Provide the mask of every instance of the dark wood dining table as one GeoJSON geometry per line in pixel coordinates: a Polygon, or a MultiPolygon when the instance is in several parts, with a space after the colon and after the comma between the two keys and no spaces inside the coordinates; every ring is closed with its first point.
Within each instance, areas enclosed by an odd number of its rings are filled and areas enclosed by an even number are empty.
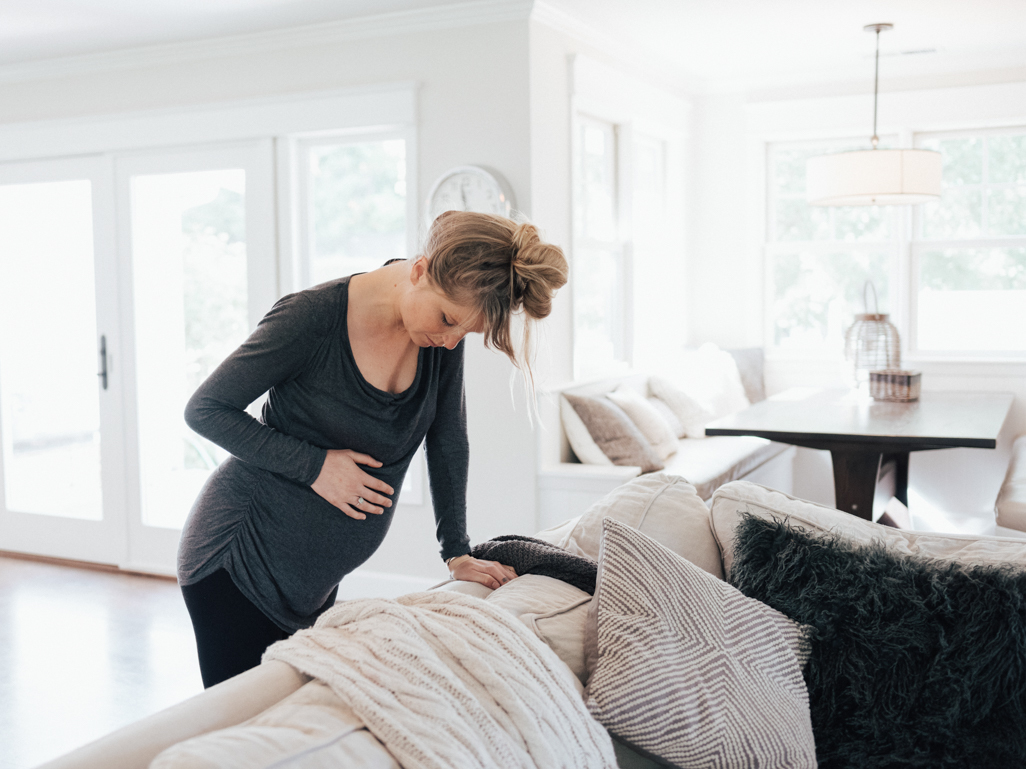
{"type": "Polygon", "coordinates": [[[797,446],[831,451],[837,509],[871,520],[878,475],[882,464],[893,461],[895,465],[895,496],[907,505],[909,452],[960,447],[993,449],[1014,399],[1013,393],[993,392],[924,392],[916,402],[877,402],[859,391],[810,388],[792,388],[741,411],[708,423],[706,435],[749,435],[797,446]]]}

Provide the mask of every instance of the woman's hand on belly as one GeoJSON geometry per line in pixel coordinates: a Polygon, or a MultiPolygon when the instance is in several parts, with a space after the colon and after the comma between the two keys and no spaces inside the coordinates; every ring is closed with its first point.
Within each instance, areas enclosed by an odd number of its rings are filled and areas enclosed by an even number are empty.
{"type": "Polygon", "coordinates": [[[353,519],[364,520],[367,513],[382,514],[383,508],[392,506],[392,501],[382,494],[394,494],[394,489],[383,481],[372,476],[361,469],[360,464],[379,468],[383,464],[367,455],[347,450],[328,450],[319,475],[311,487],[317,494],[353,519]]]}

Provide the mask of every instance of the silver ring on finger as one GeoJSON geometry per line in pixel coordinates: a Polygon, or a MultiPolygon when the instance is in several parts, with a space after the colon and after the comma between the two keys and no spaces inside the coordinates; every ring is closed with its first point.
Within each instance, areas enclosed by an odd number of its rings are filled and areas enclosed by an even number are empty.
{"type": "Polygon", "coordinates": [[[362,506],[365,502],[364,498],[362,496],[357,498],[357,506],[362,506]]]}

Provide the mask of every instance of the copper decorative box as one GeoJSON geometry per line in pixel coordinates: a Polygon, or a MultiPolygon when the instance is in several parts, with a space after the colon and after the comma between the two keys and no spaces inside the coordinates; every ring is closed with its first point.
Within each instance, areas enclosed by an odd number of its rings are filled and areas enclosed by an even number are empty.
{"type": "Polygon", "coordinates": [[[892,369],[873,371],[869,373],[870,394],[875,400],[904,402],[919,400],[921,387],[921,372],[915,371],[892,369]]]}

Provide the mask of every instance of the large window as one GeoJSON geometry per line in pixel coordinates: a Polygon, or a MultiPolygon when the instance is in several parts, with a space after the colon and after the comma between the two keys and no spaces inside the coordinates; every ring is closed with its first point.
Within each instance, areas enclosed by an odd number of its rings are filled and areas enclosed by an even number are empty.
{"type": "Polygon", "coordinates": [[[577,377],[586,378],[615,374],[636,364],[635,331],[657,325],[660,321],[651,318],[653,302],[643,302],[638,295],[647,294],[648,273],[658,272],[668,255],[671,239],[668,218],[667,141],[626,126],[579,115],[576,126],[577,134],[574,183],[574,219],[573,274],[575,371],[577,377]]]}
{"type": "Polygon", "coordinates": [[[869,207],[812,207],[806,202],[805,177],[806,161],[812,156],[861,148],[859,139],[847,141],[770,144],[768,156],[769,213],[767,246],[768,334],[771,346],[779,350],[839,355],[843,349],[843,336],[855,313],[863,312],[865,281],[872,280],[882,313],[891,311],[892,286],[899,247],[898,232],[899,222],[893,208],[869,207]]]}
{"type": "Polygon", "coordinates": [[[313,285],[352,273],[372,271],[390,259],[407,258],[406,141],[399,138],[368,138],[360,140],[327,139],[300,143],[301,167],[305,173],[305,188],[299,199],[304,209],[304,237],[306,250],[304,284],[313,285]]]}
{"type": "Polygon", "coordinates": [[[805,201],[805,163],[813,155],[861,147],[860,141],[770,143],[767,158],[768,216],[766,258],[767,292],[766,334],[769,346],[783,353],[841,355],[844,331],[861,311],[865,281],[873,280],[881,312],[891,313],[901,332],[906,354],[966,358],[1021,357],[1026,351],[1026,221],[1026,129],[1004,130],[918,135],[916,146],[941,152],[943,159],[943,193],[940,201],[914,207],[812,207],[805,201]]]}
{"type": "Polygon", "coordinates": [[[618,130],[615,124],[581,116],[577,121],[574,184],[574,218],[573,279],[575,360],[578,376],[588,377],[626,366],[631,361],[630,338],[630,275],[623,235],[624,212],[618,185],[620,159],[618,130]]]}
{"type": "Polygon", "coordinates": [[[913,298],[913,349],[929,354],[1015,356],[1026,352],[1026,129],[921,136],[919,146],[940,151],[943,159],[943,199],[921,206],[917,219],[917,238],[913,245],[914,285],[913,298]]]}

